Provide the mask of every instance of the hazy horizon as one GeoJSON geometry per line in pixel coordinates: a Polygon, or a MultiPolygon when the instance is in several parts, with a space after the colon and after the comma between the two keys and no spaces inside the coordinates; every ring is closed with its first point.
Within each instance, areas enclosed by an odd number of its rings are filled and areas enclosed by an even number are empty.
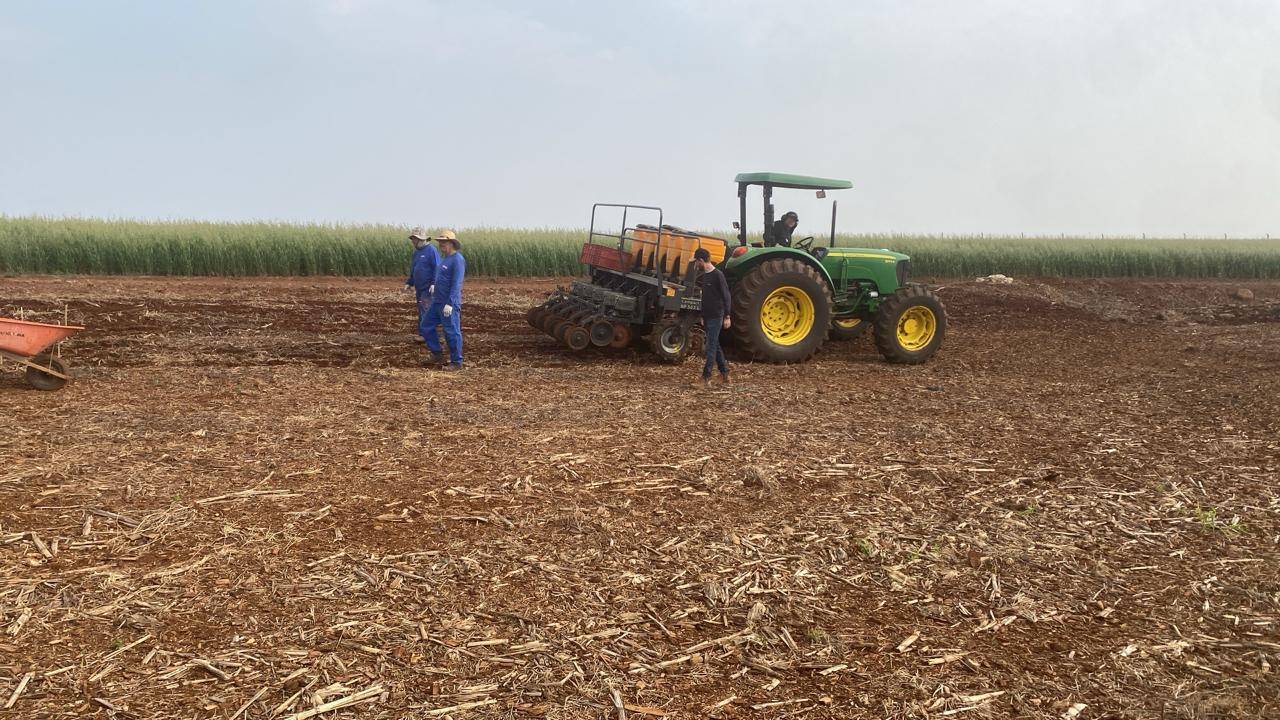
{"type": "Polygon", "coordinates": [[[1280,235],[1280,4],[1268,2],[871,2],[660,0],[640,5],[563,0],[533,4],[496,1],[330,0],[191,4],[76,1],[0,8],[0,78],[10,93],[0,117],[0,214],[113,218],[575,228],[586,226],[592,201],[662,205],[675,225],[725,231],[737,215],[734,173],[774,170],[852,179],[855,188],[820,202],[807,193],[779,191],[777,205],[801,212],[803,235],[829,232],[829,199],[839,199],[841,233],[1240,237],[1280,235]]]}

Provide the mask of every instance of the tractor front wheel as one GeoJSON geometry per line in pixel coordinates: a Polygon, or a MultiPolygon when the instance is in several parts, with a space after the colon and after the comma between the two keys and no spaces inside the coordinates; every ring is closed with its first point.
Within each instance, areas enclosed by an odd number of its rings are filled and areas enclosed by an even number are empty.
{"type": "Polygon", "coordinates": [[[797,363],[807,361],[820,350],[825,341],[831,324],[832,304],[831,290],[824,278],[812,266],[793,258],[782,258],[764,262],[747,272],[737,283],[733,291],[732,332],[735,340],[754,360],[775,363],[797,363]]]}
{"type": "Polygon", "coordinates": [[[924,363],[935,354],[941,345],[946,329],[945,308],[938,297],[923,286],[913,285],[898,290],[881,301],[875,321],[874,334],[876,347],[882,356],[890,362],[910,364],[924,363]]]}
{"type": "Polygon", "coordinates": [[[860,318],[855,317],[851,318],[838,318],[833,320],[831,330],[831,339],[839,341],[847,341],[855,339],[863,335],[871,325],[870,321],[860,318]]]}

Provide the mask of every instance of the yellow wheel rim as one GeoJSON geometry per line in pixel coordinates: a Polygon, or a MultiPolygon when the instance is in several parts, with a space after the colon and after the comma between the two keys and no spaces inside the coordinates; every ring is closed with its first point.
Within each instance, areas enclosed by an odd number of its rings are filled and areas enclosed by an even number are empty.
{"type": "Polygon", "coordinates": [[[859,326],[864,321],[860,318],[845,318],[843,319],[838,319],[834,321],[835,325],[845,330],[853,329],[859,326]]]}
{"type": "Polygon", "coordinates": [[[813,327],[815,319],[815,311],[813,302],[809,295],[802,290],[792,286],[785,286],[776,289],[767,296],[762,304],[760,312],[760,322],[765,335],[770,341],[776,344],[786,346],[797,344],[809,335],[813,327]]]}
{"type": "Polygon", "coordinates": [[[936,316],[930,308],[923,306],[914,306],[909,308],[900,316],[897,326],[897,338],[900,345],[908,351],[916,351],[922,349],[930,343],[936,334],[937,326],[936,316]]]}

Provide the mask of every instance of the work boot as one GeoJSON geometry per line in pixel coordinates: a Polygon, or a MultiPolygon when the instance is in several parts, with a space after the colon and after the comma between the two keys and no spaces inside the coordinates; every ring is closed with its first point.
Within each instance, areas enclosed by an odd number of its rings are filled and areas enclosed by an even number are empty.
{"type": "Polygon", "coordinates": [[[731,384],[730,377],[729,373],[725,372],[720,374],[721,385],[725,386],[729,386],[731,384]]]}
{"type": "Polygon", "coordinates": [[[712,380],[710,376],[702,377],[701,384],[705,389],[712,389],[712,380]]]}
{"type": "Polygon", "coordinates": [[[443,352],[432,352],[429,363],[438,367],[444,365],[446,362],[446,357],[443,352]]]}
{"type": "Polygon", "coordinates": [[[449,363],[443,367],[443,370],[450,372],[462,371],[463,365],[459,363],[449,363]]]}

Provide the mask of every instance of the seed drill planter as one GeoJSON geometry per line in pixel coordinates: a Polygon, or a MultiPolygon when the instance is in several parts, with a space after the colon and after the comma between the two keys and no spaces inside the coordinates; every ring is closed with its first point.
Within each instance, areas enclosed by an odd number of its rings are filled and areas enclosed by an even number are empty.
{"type": "Polygon", "coordinates": [[[941,346],[946,327],[945,308],[934,292],[910,279],[910,257],[884,249],[836,246],[836,202],[831,205],[830,238],[824,247],[808,236],[789,244],[786,238],[773,238],[775,189],[815,191],[823,199],[828,191],[852,188],[850,181],[779,173],[742,173],[735,178],[739,201],[736,247],[728,240],[665,224],[663,210],[653,206],[598,203],[593,206],[590,229],[580,259],[589,272],[527,313],[530,324],[578,352],[593,346],[623,348],[643,339],[651,351],[668,362],[680,362],[689,350],[690,330],[699,321],[701,300],[693,254],[701,248],[725,274],[732,293],[732,328],[725,337],[751,360],[772,363],[802,363],[814,357],[829,338],[848,341],[871,329],[877,350],[889,362],[914,364],[928,361],[941,346]],[[747,203],[749,190],[759,186],[763,201],[764,241],[749,242],[747,203]],[[598,214],[603,208],[621,212],[621,227],[617,233],[602,231],[598,214]]]}

